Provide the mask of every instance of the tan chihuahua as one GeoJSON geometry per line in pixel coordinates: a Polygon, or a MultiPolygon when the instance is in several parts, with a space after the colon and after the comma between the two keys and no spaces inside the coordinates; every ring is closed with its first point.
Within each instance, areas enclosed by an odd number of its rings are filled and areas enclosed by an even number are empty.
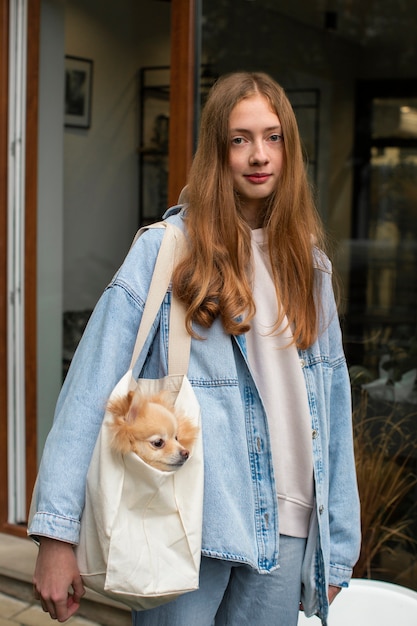
{"type": "Polygon", "coordinates": [[[133,450],[144,462],[162,471],[174,471],[183,465],[189,457],[198,433],[198,427],[193,424],[189,418],[175,411],[174,406],[169,401],[165,392],[161,392],[153,395],[144,395],[138,390],[129,392],[126,396],[114,399],[108,403],[108,410],[114,415],[114,421],[111,427],[113,432],[112,447],[115,451],[125,454],[133,450]]]}

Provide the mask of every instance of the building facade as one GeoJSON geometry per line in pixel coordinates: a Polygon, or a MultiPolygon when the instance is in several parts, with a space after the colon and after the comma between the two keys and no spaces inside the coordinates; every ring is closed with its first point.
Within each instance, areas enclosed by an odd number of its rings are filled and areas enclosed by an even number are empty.
{"type": "Polygon", "coordinates": [[[199,112],[208,89],[218,75],[237,70],[259,70],[268,72],[285,87],[298,118],[310,179],[316,190],[318,208],[334,244],[332,255],[341,282],[341,316],[352,381],[357,432],[370,438],[370,448],[358,439],[358,460],[385,446],[383,454],[370,461],[381,472],[374,476],[373,496],[363,493],[363,502],[371,520],[364,521],[366,547],[358,576],[384,569],[383,577],[417,588],[414,545],[417,535],[416,487],[413,481],[417,465],[416,437],[417,305],[417,7],[412,0],[278,0],[118,0],[0,0],[0,292],[0,434],[0,517],[3,531],[24,534],[31,491],[62,379],[90,311],[122,259],[139,225],[159,218],[168,204],[174,203],[186,180],[198,131],[199,112]],[[403,482],[394,499],[377,482],[387,474],[403,482]],[[374,555],[372,539],[386,525],[392,531],[374,555]],[[378,425],[366,432],[368,418],[378,425]]]}

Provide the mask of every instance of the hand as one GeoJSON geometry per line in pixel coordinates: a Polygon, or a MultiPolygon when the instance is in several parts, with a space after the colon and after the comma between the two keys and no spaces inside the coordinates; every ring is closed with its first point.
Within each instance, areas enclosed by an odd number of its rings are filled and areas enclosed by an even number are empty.
{"type": "Polygon", "coordinates": [[[336,596],[340,593],[341,589],[341,588],[336,586],[330,585],[328,589],[328,596],[329,604],[331,604],[336,596]]]}
{"type": "MultiPolygon", "coordinates": [[[[328,589],[328,595],[329,605],[333,602],[334,598],[340,593],[341,589],[341,588],[336,586],[330,585],[328,589]]],[[[299,608],[300,612],[304,610],[303,604],[300,602],[299,608]]]]}
{"type": "Polygon", "coordinates": [[[35,598],[40,600],[43,610],[49,613],[51,618],[63,623],[78,610],[81,599],[85,592],[72,545],[58,540],[42,537],[33,578],[34,594],[35,598]]]}

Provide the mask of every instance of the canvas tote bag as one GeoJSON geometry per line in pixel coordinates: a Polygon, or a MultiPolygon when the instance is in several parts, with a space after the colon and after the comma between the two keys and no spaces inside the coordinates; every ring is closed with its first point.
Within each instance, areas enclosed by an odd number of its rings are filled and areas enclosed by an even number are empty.
{"type": "Polygon", "coordinates": [[[168,357],[168,376],[159,380],[134,379],[132,370],[166,293],[171,277],[174,261],[180,256],[184,236],[179,229],[169,224],[162,223],[166,229],[157,260],[150,289],[129,370],[116,385],[109,398],[126,394],[138,387],[145,393],[154,393],[166,389],[175,401],[175,406],[193,420],[200,428],[192,454],[182,467],[172,472],[164,472],[147,465],[133,451],[124,456],[111,450],[110,443],[111,436],[109,426],[113,417],[106,411],[87,476],[85,508],[81,520],[80,542],[76,550],[77,559],[84,585],[116,600],[123,602],[135,610],[149,609],[175,598],[181,594],[198,588],[201,547],[203,497],[203,455],[201,431],[200,408],[192,388],[186,376],[190,350],[190,337],[185,328],[183,307],[173,298],[171,307],[168,357]]]}

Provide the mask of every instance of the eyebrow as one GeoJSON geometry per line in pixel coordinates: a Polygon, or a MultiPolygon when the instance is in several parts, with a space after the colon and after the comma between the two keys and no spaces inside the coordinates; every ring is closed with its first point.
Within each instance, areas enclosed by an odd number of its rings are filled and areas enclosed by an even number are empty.
{"type": "MultiPolygon", "coordinates": [[[[281,133],[282,129],[281,125],[275,125],[277,126],[270,127],[263,129],[263,132],[269,132],[276,131],[277,133],[281,133]]],[[[235,133],[250,133],[251,135],[252,131],[250,129],[240,128],[232,128],[231,127],[230,132],[235,133]]]]}

